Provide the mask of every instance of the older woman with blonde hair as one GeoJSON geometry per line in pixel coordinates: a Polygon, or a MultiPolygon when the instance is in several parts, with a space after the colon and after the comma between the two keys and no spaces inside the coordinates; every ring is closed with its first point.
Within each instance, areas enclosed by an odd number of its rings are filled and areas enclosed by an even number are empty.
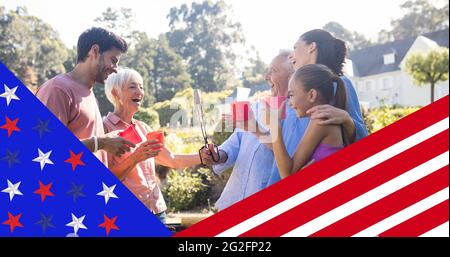
{"type": "Polygon", "coordinates": [[[114,156],[108,156],[109,169],[165,224],[165,212],[167,208],[156,178],[155,171],[155,163],[172,168],[180,168],[192,166],[200,164],[200,159],[197,153],[184,155],[171,153],[166,147],[162,145],[156,140],[147,140],[146,135],[153,130],[148,125],[141,121],[134,119],[133,117],[143,102],[144,94],[143,79],[137,71],[130,69],[123,69],[114,74],[110,75],[105,82],[105,92],[108,99],[114,106],[114,111],[109,113],[103,120],[106,134],[115,131],[120,132],[133,125],[142,140],[132,151],[120,157],[114,156]]]}

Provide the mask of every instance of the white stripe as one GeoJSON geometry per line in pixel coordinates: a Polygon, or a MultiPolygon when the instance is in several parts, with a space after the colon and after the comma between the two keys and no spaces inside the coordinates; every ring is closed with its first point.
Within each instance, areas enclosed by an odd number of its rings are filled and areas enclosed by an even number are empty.
{"type": "Polygon", "coordinates": [[[449,237],[449,220],[441,225],[419,236],[420,237],[449,237]]]}
{"type": "Polygon", "coordinates": [[[338,185],[359,174],[416,145],[424,141],[449,128],[449,119],[448,117],[387,148],[360,162],[321,182],[277,204],[254,216],[232,227],[217,235],[219,237],[235,237],[242,234],[271,219],[308,200],[338,185]]]}
{"type": "MultiPolygon", "coordinates": [[[[357,197],[305,224],[283,235],[289,237],[301,237],[308,236],[330,225],[355,212],[410,184],[428,175],[449,164],[449,152],[447,152],[438,156],[431,160],[426,162],[391,180],[357,197]]],[[[386,225],[388,226],[392,224],[392,221],[386,225]]],[[[369,236],[369,234],[365,234],[362,236],[369,236]]],[[[447,199],[448,197],[448,190],[447,192],[447,199]]]]}
{"type": "Polygon", "coordinates": [[[378,235],[419,214],[427,210],[448,199],[449,199],[449,189],[448,187],[440,191],[401,211],[381,221],[358,233],[352,236],[357,237],[373,237],[378,235]]]}

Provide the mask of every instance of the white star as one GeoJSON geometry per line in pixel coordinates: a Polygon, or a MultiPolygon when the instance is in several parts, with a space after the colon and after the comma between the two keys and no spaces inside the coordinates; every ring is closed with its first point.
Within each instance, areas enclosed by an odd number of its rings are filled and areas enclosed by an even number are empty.
{"type": "Polygon", "coordinates": [[[3,190],[2,191],[2,192],[7,193],[9,193],[10,201],[11,202],[13,198],[16,194],[19,195],[23,195],[18,189],[21,183],[21,181],[15,184],[13,184],[8,180],[7,179],[8,187],[3,190]]]}
{"type": "Polygon", "coordinates": [[[6,102],[8,107],[12,99],[16,100],[20,100],[15,94],[16,91],[18,87],[14,87],[13,89],[8,88],[8,85],[7,87],[5,83],[4,86],[5,91],[4,93],[0,95],[0,97],[6,98],[6,102]]]}
{"type": "Polygon", "coordinates": [[[114,185],[110,187],[106,186],[102,181],[103,191],[99,192],[97,195],[106,197],[105,198],[105,203],[106,205],[110,198],[118,198],[118,196],[113,193],[115,192],[113,192],[116,186],[117,185],[114,185]]]}
{"type": "Polygon", "coordinates": [[[50,155],[52,151],[50,151],[44,154],[38,147],[38,149],[39,157],[38,157],[32,160],[35,162],[40,162],[41,172],[45,166],[45,164],[54,164],[50,159],[50,155]]]}
{"type": "Polygon", "coordinates": [[[83,217],[77,218],[72,212],[72,222],[66,224],[66,226],[73,227],[75,236],[80,228],[84,229],[88,229],[87,228],[83,223],[83,221],[86,215],[81,216],[83,217]]]}

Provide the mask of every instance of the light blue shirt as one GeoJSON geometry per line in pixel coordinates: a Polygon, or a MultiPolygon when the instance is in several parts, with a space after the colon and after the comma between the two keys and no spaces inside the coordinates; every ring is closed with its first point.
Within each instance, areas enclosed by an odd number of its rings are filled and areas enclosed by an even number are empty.
{"type": "MultiPolygon", "coordinates": [[[[219,148],[227,153],[228,158],[225,163],[217,165],[213,165],[213,170],[215,174],[220,174],[225,170],[234,165],[231,175],[220,197],[214,206],[218,209],[221,210],[265,188],[268,182],[272,166],[274,162],[274,156],[272,150],[261,144],[257,137],[250,133],[237,129],[232,134],[219,148]]],[[[258,120],[261,118],[260,107],[258,102],[251,107],[258,120]]]]}
{"type": "MultiPolygon", "coordinates": [[[[295,110],[287,106],[286,118],[282,122],[282,134],[286,149],[290,157],[292,158],[309,124],[309,118],[297,118],[295,110]]],[[[354,122],[356,131],[356,141],[368,135],[368,132],[363,120],[359,104],[358,98],[351,81],[347,77],[343,76],[340,78],[343,80],[347,90],[347,110],[354,122]]],[[[279,171],[275,160],[271,167],[270,176],[267,186],[269,186],[277,182],[281,179],[279,173],[279,171]]]]}

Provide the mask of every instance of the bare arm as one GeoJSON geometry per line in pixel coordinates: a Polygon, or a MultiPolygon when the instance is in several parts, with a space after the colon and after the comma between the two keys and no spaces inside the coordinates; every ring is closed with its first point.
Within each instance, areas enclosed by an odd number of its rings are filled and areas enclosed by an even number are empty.
{"type": "Polygon", "coordinates": [[[132,155],[134,154],[130,154],[127,158],[115,165],[110,165],[109,168],[112,172],[118,179],[122,181],[127,176],[129,172],[135,168],[138,162],[136,160],[135,156],[132,155]]]}
{"type": "Polygon", "coordinates": [[[330,105],[321,105],[311,108],[306,112],[311,115],[311,120],[318,120],[318,125],[332,125],[330,124],[341,125],[341,123],[349,136],[350,142],[354,142],[356,135],[356,127],[354,121],[347,111],[340,109],[330,105]]]}
{"type": "Polygon", "coordinates": [[[351,142],[355,142],[356,136],[356,127],[353,119],[347,113],[348,117],[349,118],[345,120],[343,124],[343,126],[349,136],[350,143],[351,142]]]}
{"type": "Polygon", "coordinates": [[[282,136],[282,130],[280,125],[276,130],[272,130],[271,132],[273,140],[273,145],[272,143],[275,159],[279,170],[280,176],[281,178],[285,178],[289,175],[293,165],[293,161],[290,157],[286,149],[282,136]]]}
{"type": "Polygon", "coordinates": [[[164,147],[156,158],[156,162],[161,165],[171,168],[182,168],[189,167],[197,165],[201,163],[200,160],[198,153],[194,154],[175,154],[171,153],[168,149],[164,147]]]}
{"type": "Polygon", "coordinates": [[[162,146],[155,140],[151,140],[141,144],[136,150],[123,160],[117,163],[110,165],[109,168],[114,174],[117,177],[122,181],[128,174],[131,171],[135,168],[137,164],[149,158],[156,156],[162,150],[158,147],[162,146]]]}
{"type": "Polygon", "coordinates": [[[84,139],[80,141],[92,152],[94,152],[95,145],[94,143],[94,139],[92,138],[88,138],[90,139],[84,139]]]}
{"type": "MultiPolygon", "coordinates": [[[[111,154],[115,155],[120,157],[120,156],[126,152],[129,152],[131,147],[135,147],[135,144],[134,144],[123,138],[118,136],[106,135],[105,136],[101,136],[97,137],[98,143],[98,150],[104,150],[111,154]]],[[[89,150],[93,152],[95,149],[95,141],[93,137],[90,138],[81,140],[81,141],[89,150]]]]}
{"type": "Polygon", "coordinates": [[[275,157],[280,174],[280,178],[284,178],[296,172],[306,165],[307,165],[317,145],[321,142],[324,137],[325,131],[324,127],[319,125],[312,119],[301,141],[294,154],[293,158],[290,158],[283,141],[281,137],[281,129],[278,129],[278,139],[274,143],[274,148],[273,148],[275,157]]]}
{"type": "Polygon", "coordinates": [[[293,158],[293,166],[291,170],[291,174],[292,174],[303,168],[307,165],[313,154],[318,145],[322,142],[326,135],[327,126],[319,125],[317,121],[311,120],[300,143],[295,152],[293,158]]]}

